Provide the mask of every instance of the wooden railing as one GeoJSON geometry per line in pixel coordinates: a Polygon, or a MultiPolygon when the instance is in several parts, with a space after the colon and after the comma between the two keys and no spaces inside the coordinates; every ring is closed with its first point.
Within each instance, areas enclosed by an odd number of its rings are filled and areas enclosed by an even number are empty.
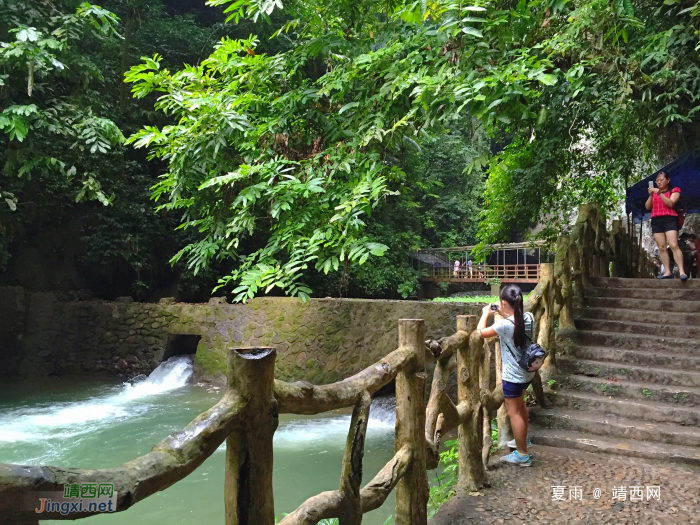
{"type": "Polygon", "coordinates": [[[441,282],[483,282],[487,280],[497,278],[504,282],[522,283],[538,281],[540,272],[540,264],[493,265],[474,264],[471,269],[462,265],[457,271],[454,267],[442,266],[431,266],[426,269],[427,274],[420,279],[424,281],[441,282]]]}
{"type": "MultiPolygon", "coordinates": [[[[488,388],[490,361],[484,359],[484,340],[476,330],[475,316],[458,316],[456,333],[439,341],[425,341],[423,320],[399,319],[399,347],[374,365],[343,381],[319,386],[303,382],[290,383],[274,380],[275,348],[235,348],[228,351],[227,390],[219,403],[193,420],[186,428],[167,437],[147,454],[116,468],[93,470],[40,466],[0,465],[0,523],[38,523],[38,515],[19,504],[34,491],[63,491],[66,484],[112,483],[117,496],[116,512],[123,511],[190,474],[226,440],[225,473],[225,525],[274,525],[273,466],[273,438],[281,413],[316,414],[345,407],[354,407],[337,489],[313,496],[280,521],[280,525],[311,525],[327,518],[339,517],[342,525],[360,524],[363,514],[381,506],[392,490],[396,489],[396,525],[424,525],[427,521],[428,486],[427,470],[437,468],[441,435],[459,427],[459,491],[474,491],[485,486],[490,430],[481,424],[484,418],[481,397],[493,394],[481,389],[488,388]],[[363,487],[362,456],[372,393],[396,379],[396,413],[395,456],[363,487]],[[455,405],[446,393],[449,373],[457,367],[458,401],[455,405]],[[428,404],[425,400],[426,361],[437,360],[428,404]]],[[[87,517],[96,512],[63,515],[54,511],[41,514],[41,519],[71,520],[87,517]]]]}

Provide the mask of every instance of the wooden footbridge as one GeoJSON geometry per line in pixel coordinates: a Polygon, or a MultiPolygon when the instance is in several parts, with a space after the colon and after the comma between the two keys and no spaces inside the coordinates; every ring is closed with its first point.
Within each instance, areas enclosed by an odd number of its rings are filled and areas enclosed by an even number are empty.
{"type": "Polygon", "coordinates": [[[426,249],[414,252],[413,257],[414,266],[420,271],[420,281],[427,282],[481,283],[497,279],[503,283],[537,283],[540,277],[541,260],[549,255],[543,250],[543,242],[538,241],[529,243],[520,243],[500,244],[492,246],[492,250],[485,262],[475,262],[471,254],[476,246],[463,246],[459,247],[426,249]]]}

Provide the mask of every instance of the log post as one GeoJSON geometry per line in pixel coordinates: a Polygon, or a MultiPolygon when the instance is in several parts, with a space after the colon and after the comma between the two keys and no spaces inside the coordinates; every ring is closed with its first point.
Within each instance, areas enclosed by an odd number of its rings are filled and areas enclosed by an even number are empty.
{"type": "Polygon", "coordinates": [[[536,328],[536,342],[541,346],[548,351],[548,355],[540,370],[540,374],[544,382],[548,380],[557,374],[555,354],[554,307],[555,292],[554,269],[553,264],[542,264],[541,273],[541,278],[547,283],[541,298],[541,304],[543,308],[543,313],[539,321],[538,331],[536,328]]]}
{"type": "Polygon", "coordinates": [[[276,349],[268,347],[231,349],[228,353],[228,389],[244,399],[246,405],[242,419],[243,424],[228,436],[226,443],[225,487],[225,525],[273,525],[275,521],[272,481],[273,461],[273,436],[278,424],[278,409],[274,394],[274,370],[276,349]]]}
{"type": "Polygon", "coordinates": [[[370,409],[371,399],[369,392],[364,392],[362,397],[354,407],[349,432],[347,437],[342,466],[339,490],[341,498],[341,507],[339,515],[339,525],[361,525],[363,512],[360,491],[362,479],[362,463],[364,452],[364,445],[370,409]]]}
{"type": "Polygon", "coordinates": [[[498,447],[501,449],[506,448],[508,442],[513,438],[512,429],[505,405],[503,401],[502,388],[502,365],[500,341],[496,339],[494,346],[495,354],[496,376],[496,389],[494,390],[493,397],[500,391],[500,397],[496,402],[498,406],[496,418],[497,418],[498,434],[498,447]]]}
{"type": "MultiPolygon", "coordinates": [[[[480,366],[479,379],[480,392],[485,390],[491,391],[490,383],[491,375],[491,366],[493,351],[491,346],[495,344],[494,337],[492,340],[484,341],[484,355],[480,366]]],[[[492,417],[491,410],[482,404],[483,429],[482,432],[482,460],[484,469],[488,471],[488,465],[492,443],[491,434],[491,421],[492,417]]]]}
{"type": "Polygon", "coordinates": [[[568,236],[560,236],[557,241],[557,252],[554,265],[554,275],[556,296],[558,304],[559,324],[560,331],[569,331],[575,329],[572,313],[573,298],[572,281],[572,272],[571,253],[570,249],[571,241],[568,236]]]}
{"type": "Polygon", "coordinates": [[[396,506],[395,521],[396,525],[427,525],[428,486],[426,467],[425,424],[425,384],[427,375],[425,371],[424,324],[423,319],[399,319],[399,347],[411,349],[413,356],[409,363],[400,371],[396,378],[396,415],[395,452],[399,452],[406,444],[410,447],[412,460],[405,473],[396,486],[396,506]]]}
{"type": "Polygon", "coordinates": [[[476,331],[477,321],[475,316],[469,316],[467,331],[471,332],[469,345],[459,348],[457,366],[458,382],[458,397],[460,405],[467,405],[472,415],[459,425],[459,448],[457,493],[466,493],[476,491],[487,485],[487,478],[482,459],[482,442],[480,437],[482,426],[482,420],[480,416],[480,391],[479,372],[482,359],[484,340],[480,333],[476,331]]]}

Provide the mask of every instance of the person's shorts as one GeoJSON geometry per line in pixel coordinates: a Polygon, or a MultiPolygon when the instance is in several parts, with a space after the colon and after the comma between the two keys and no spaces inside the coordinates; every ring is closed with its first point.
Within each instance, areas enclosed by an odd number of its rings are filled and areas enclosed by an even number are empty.
{"type": "Polygon", "coordinates": [[[527,389],[531,382],[521,383],[513,383],[503,380],[502,385],[504,398],[519,398],[523,393],[527,389]]]}
{"type": "Polygon", "coordinates": [[[652,233],[664,233],[668,231],[678,231],[678,216],[667,216],[661,216],[653,217],[651,220],[652,233]]]}

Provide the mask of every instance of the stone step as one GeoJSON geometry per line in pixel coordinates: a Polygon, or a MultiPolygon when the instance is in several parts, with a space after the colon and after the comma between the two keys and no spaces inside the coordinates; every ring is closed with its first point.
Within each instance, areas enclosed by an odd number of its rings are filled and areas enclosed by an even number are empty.
{"type": "Polygon", "coordinates": [[[593,377],[582,375],[568,375],[560,377],[555,385],[556,391],[563,391],[567,390],[605,397],[634,399],[640,401],[650,401],[692,407],[700,407],[700,388],[686,387],[678,387],[623,380],[614,381],[607,378],[593,377]]]}
{"type": "Polygon", "coordinates": [[[604,287],[600,288],[594,287],[588,287],[585,291],[586,297],[628,298],[633,299],[653,299],[655,292],[659,300],[690,301],[696,301],[700,300],[700,289],[695,288],[687,289],[677,289],[675,288],[663,290],[662,294],[655,290],[654,291],[644,288],[622,288],[604,287]]]}
{"type": "Polygon", "coordinates": [[[588,280],[593,287],[602,288],[632,288],[655,289],[696,289],[700,290],[700,279],[690,279],[685,282],[680,281],[680,279],[671,279],[661,280],[650,278],[643,279],[641,278],[605,278],[595,277],[588,280]]]}
{"type": "Polygon", "coordinates": [[[700,340],[700,326],[692,326],[665,324],[657,324],[654,318],[649,319],[645,322],[613,321],[595,319],[577,318],[575,321],[576,328],[582,330],[591,330],[618,333],[626,333],[652,335],[661,338],[669,337],[673,338],[696,339],[700,340]]]}
{"type": "Polygon", "coordinates": [[[591,330],[577,330],[570,333],[567,339],[557,342],[565,347],[577,344],[592,346],[601,346],[645,351],[677,354],[698,355],[700,351],[700,340],[675,337],[662,337],[632,333],[615,333],[607,331],[591,330]]]}
{"type": "Polygon", "coordinates": [[[700,408],[674,405],[647,400],[642,401],[595,396],[563,390],[549,395],[555,406],[575,408],[584,412],[599,412],[610,417],[614,416],[630,418],[645,422],[660,423],[672,423],[688,427],[700,425],[700,408]]]}
{"type": "Polygon", "coordinates": [[[553,408],[543,409],[539,407],[529,409],[529,417],[534,427],[578,432],[617,439],[629,439],[652,443],[663,443],[691,447],[700,447],[700,428],[686,427],[678,425],[659,423],[644,423],[623,417],[611,416],[593,412],[587,413],[559,408],[553,408]]]}
{"type": "Polygon", "coordinates": [[[667,324],[681,326],[685,325],[695,327],[700,326],[700,313],[656,311],[648,310],[636,310],[616,308],[596,307],[589,306],[589,307],[574,308],[573,312],[575,319],[590,319],[629,322],[633,323],[641,321],[648,320],[655,324],[667,324]]]}
{"type": "Polygon", "coordinates": [[[700,449],[675,445],[648,443],[627,439],[603,438],[573,431],[533,428],[531,439],[534,444],[581,450],[599,453],[607,453],[632,457],[639,457],[688,464],[700,465],[700,449]]]}
{"type": "Polygon", "coordinates": [[[558,356],[569,356],[573,358],[614,363],[623,363],[627,365],[684,370],[695,370],[700,371],[700,355],[692,356],[671,352],[652,352],[619,348],[578,345],[573,345],[559,351],[558,356]]]}
{"type": "Polygon", "coordinates": [[[613,378],[639,382],[651,383],[659,385],[670,385],[682,387],[700,387],[700,372],[696,370],[671,369],[646,366],[636,366],[625,363],[620,363],[579,359],[569,356],[563,355],[557,357],[557,368],[564,373],[611,379],[613,378]]]}
{"type": "MultiPolygon", "coordinates": [[[[700,301],[669,300],[665,299],[660,299],[620,298],[614,298],[590,296],[586,298],[586,305],[593,307],[616,308],[623,308],[632,310],[661,311],[670,312],[693,313],[700,312],[700,301]]],[[[648,297],[652,297],[651,293],[648,297]]]]}

